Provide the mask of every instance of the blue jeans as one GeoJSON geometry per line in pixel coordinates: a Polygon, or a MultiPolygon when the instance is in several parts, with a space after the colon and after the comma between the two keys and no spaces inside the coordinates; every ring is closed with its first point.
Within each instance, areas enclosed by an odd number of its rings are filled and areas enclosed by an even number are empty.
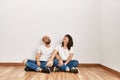
{"type": "MultiPolygon", "coordinates": [[[[77,67],[79,63],[77,60],[71,60],[67,65],[63,64],[62,66],[58,66],[58,60],[56,59],[54,59],[54,66],[59,68],[61,70],[66,71],[67,66],[68,68],[77,67]]],[[[65,62],[64,60],[63,63],[65,62]]]]}
{"type": "Polygon", "coordinates": [[[36,70],[34,71],[38,71],[40,68],[44,69],[49,67],[47,65],[46,67],[47,61],[40,61],[41,65],[39,66],[35,65],[38,63],[34,60],[28,59],[25,65],[31,69],[36,70]]]}

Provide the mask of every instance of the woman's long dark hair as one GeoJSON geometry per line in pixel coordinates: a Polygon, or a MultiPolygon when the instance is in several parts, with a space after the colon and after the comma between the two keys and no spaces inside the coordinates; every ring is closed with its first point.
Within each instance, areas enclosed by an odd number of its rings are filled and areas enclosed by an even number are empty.
{"type": "MultiPolygon", "coordinates": [[[[72,37],[68,34],[66,34],[65,37],[67,37],[69,41],[67,45],[68,50],[70,50],[73,45],[73,41],[72,37]]],[[[62,42],[62,48],[64,46],[64,42],[62,42]]]]}

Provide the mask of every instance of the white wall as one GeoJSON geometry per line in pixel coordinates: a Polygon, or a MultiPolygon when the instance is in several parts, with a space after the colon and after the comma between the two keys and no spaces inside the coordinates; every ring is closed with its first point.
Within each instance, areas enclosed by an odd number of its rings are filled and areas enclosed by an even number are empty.
{"type": "Polygon", "coordinates": [[[102,64],[111,68],[119,71],[120,73],[120,61],[119,63],[120,59],[120,0],[101,0],[101,12],[100,10],[101,14],[100,20],[101,26],[100,24],[101,28],[101,45],[102,43],[101,47],[102,53],[101,64],[102,64]]]}
{"type": "Polygon", "coordinates": [[[120,20],[120,1],[118,0],[62,0],[58,1],[56,0],[22,0],[18,1],[14,0],[1,0],[0,3],[0,62],[20,62],[25,58],[34,58],[35,52],[37,46],[42,44],[40,40],[41,40],[42,36],[47,34],[48,35],[52,38],[52,45],[56,45],[60,43],[64,35],[68,33],[72,35],[74,40],[74,54],[75,52],[74,58],[78,59],[80,63],[100,63],[113,69],[120,71],[120,63],[119,65],[120,57],[119,59],[120,53],[120,20]]]}
{"type": "Polygon", "coordinates": [[[20,62],[25,58],[27,57],[32,59],[35,53],[35,50],[39,44],[41,39],[43,35],[48,34],[52,38],[53,44],[52,42],[53,45],[57,45],[62,39],[65,34],[68,33],[72,35],[75,43],[74,46],[74,51],[75,55],[74,58],[78,59],[80,63],[99,63],[100,61],[99,31],[99,1],[97,0],[0,0],[0,62],[20,62]]]}

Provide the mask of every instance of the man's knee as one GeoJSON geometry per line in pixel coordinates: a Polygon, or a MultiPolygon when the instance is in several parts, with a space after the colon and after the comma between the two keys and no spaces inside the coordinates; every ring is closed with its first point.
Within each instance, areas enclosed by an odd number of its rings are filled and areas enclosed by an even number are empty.
{"type": "Polygon", "coordinates": [[[25,65],[27,63],[28,59],[27,58],[23,60],[23,64],[25,65]]]}

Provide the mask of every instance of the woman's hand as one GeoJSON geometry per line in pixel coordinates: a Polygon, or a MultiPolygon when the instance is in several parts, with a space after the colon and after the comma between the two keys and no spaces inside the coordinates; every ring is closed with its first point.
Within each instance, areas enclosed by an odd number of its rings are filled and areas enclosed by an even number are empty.
{"type": "Polygon", "coordinates": [[[65,62],[64,65],[67,65],[69,63],[65,62]]]}
{"type": "Polygon", "coordinates": [[[37,65],[38,66],[42,65],[41,64],[38,60],[37,65]]]}

